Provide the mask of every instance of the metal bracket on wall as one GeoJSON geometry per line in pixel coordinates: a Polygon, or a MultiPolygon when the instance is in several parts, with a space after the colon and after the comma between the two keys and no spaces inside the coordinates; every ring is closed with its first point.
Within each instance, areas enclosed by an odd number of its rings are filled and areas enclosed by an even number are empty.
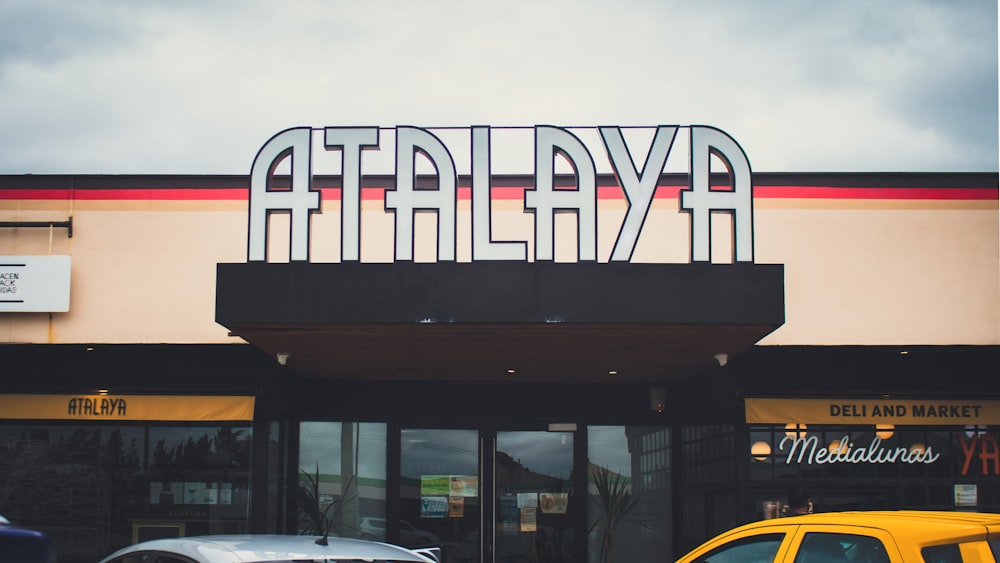
{"type": "Polygon", "coordinates": [[[51,228],[55,227],[62,228],[66,228],[68,232],[68,238],[72,238],[73,234],[73,221],[71,216],[65,221],[6,221],[0,222],[0,228],[25,228],[44,227],[51,228]]]}

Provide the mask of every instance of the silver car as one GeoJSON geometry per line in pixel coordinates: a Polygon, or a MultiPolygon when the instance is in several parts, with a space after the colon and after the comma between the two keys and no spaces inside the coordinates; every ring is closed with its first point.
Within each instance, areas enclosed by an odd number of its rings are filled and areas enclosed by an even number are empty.
{"type": "Polygon", "coordinates": [[[104,558],[100,563],[267,563],[363,561],[373,561],[381,563],[414,562],[419,563],[438,563],[440,550],[435,548],[413,550],[389,544],[349,538],[281,535],[254,534],[250,535],[233,535],[199,536],[152,540],[125,547],[104,558]]]}

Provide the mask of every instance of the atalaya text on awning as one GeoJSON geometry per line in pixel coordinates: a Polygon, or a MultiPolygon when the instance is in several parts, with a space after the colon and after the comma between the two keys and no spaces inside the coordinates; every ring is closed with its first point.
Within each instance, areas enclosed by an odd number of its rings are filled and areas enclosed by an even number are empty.
{"type": "MultiPolygon", "coordinates": [[[[648,148],[628,147],[620,126],[594,127],[628,205],[609,259],[614,262],[630,261],[678,132],[688,132],[690,161],[687,188],[680,191],[679,211],[690,215],[690,261],[710,262],[711,213],[730,213],[733,217],[733,259],[737,262],[753,262],[753,188],[749,162],[742,148],[730,135],[712,126],[657,125],[648,148]],[[729,185],[722,188],[710,185],[711,157],[717,157],[729,172],[729,185]],[[632,157],[644,149],[645,156],[640,165],[632,157]]],[[[553,261],[556,213],[577,214],[578,261],[597,261],[598,212],[597,175],[593,153],[570,128],[540,125],[533,128],[534,183],[524,191],[523,211],[534,215],[533,249],[526,240],[493,240],[491,233],[491,126],[469,126],[472,261],[527,261],[553,261]],[[571,189],[555,185],[557,156],[571,165],[576,186],[571,189]]],[[[395,131],[395,187],[385,191],[384,211],[394,214],[394,261],[413,261],[415,212],[437,213],[437,261],[456,261],[458,178],[453,152],[433,129],[397,125],[395,131]],[[435,171],[437,186],[432,189],[417,186],[417,155],[427,158],[435,171]]],[[[311,215],[320,209],[320,192],[312,188],[313,131],[310,126],[282,130],[264,144],[253,161],[250,184],[248,262],[267,261],[268,216],[274,212],[290,214],[290,261],[309,261],[311,215]],[[276,168],[290,158],[290,185],[278,188],[271,185],[276,168]]],[[[361,192],[364,152],[380,149],[380,127],[327,127],[322,129],[324,150],[339,152],[342,172],[341,213],[341,258],[343,262],[361,261],[361,192]]]]}

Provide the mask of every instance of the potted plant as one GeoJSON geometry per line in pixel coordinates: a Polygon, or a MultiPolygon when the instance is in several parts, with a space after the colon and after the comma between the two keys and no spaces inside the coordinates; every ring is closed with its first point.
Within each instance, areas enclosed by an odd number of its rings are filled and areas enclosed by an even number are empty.
{"type": "Polygon", "coordinates": [[[600,515],[591,526],[590,530],[600,527],[602,531],[600,554],[600,561],[607,563],[615,563],[613,555],[616,537],[619,527],[635,513],[639,504],[639,498],[631,495],[631,486],[628,478],[605,467],[594,465],[591,472],[592,481],[597,492],[596,496],[591,497],[600,510],[600,515]]]}
{"type": "Polygon", "coordinates": [[[301,511],[300,522],[300,533],[306,535],[327,536],[331,531],[339,535],[343,534],[344,530],[340,530],[338,524],[341,520],[340,510],[345,505],[345,498],[349,491],[354,491],[353,482],[354,478],[353,474],[343,485],[341,498],[332,500],[324,507],[320,489],[320,478],[318,463],[314,475],[301,470],[298,491],[298,505],[301,511]]]}

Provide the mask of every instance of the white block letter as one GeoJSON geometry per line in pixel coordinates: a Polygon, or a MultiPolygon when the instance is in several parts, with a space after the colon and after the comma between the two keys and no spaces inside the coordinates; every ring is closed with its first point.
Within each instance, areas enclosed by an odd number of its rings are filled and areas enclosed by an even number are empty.
{"type": "Polygon", "coordinates": [[[385,210],[395,210],[395,259],[408,261],[413,259],[414,234],[413,230],[414,214],[417,210],[432,210],[437,212],[438,222],[438,261],[455,261],[456,241],[457,176],[454,162],[448,150],[436,136],[424,129],[399,126],[396,130],[396,188],[385,193],[385,210]],[[415,159],[417,152],[425,155],[436,168],[438,181],[437,190],[416,189],[415,159]]]}
{"type": "Polygon", "coordinates": [[[680,208],[691,213],[691,242],[692,262],[706,262],[711,260],[710,214],[713,210],[730,212],[734,215],[733,240],[735,252],[735,262],[753,262],[753,251],[752,182],[750,166],[744,151],[728,134],[715,128],[706,126],[691,126],[691,159],[690,190],[681,190],[680,208]],[[710,160],[713,155],[719,157],[728,169],[731,190],[710,190],[710,160]]]}
{"type": "Polygon", "coordinates": [[[535,126],[535,189],[525,191],[525,208],[535,210],[535,259],[539,261],[554,260],[554,214],[558,211],[576,211],[578,220],[578,261],[596,261],[597,236],[596,213],[597,204],[596,173],[593,159],[586,147],[577,137],[567,130],[550,126],[535,126]],[[574,168],[577,184],[577,190],[554,189],[555,159],[557,154],[563,155],[574,168]]]}
{"type": "Polygon", "coordinates": [[[491,204],[491,164],[490,153],[491,149],[490,130],[489,126],[473,126],[472,131],[472,178],[471,182],[472,214],[472,260],[504,260],[523,261],[527,259],[527,243],[523,241],[494,241],[492,237],[491,204]]]}
{"type": "Polygon", "coordinates": [[[634,162],[624,141],[620,128],[616,127],[600,127],[599,129],[611,162],[628,202],[628,208],[610,258],[611,261],[630,261],[645,220],[655,195],[656,188],[672,146],[677,130],[677,126],[658,126],[654,138],[641,172],[637,172],[634,162]]]}
{"type": "Polygon", "coordinates": [[[275,135],[260,149],[253,162],[250,181],[248,261],[267,261],[267,231],[268,216],[271,211],[291,211],[290,260],[295,261],[309,261],[309,228],[311,213],[320,208],[320,193],[311,189],[311,129],[306,127],[287,129],[275,135]],[[291,157],[291,190],[269,190],[269,182],[274,170],[285,157],[291,157]]]}
{"type": "Polygon", "coordinates": [[[361,169],[361,158],[362,150],[370,148],[379,148],[379,129],[375,127],[356,128],[336,127],[327,127],[325,131],[325,146],[327,150],[342,150],[341,238],[341,261],[360,261],[361,169]]]}

